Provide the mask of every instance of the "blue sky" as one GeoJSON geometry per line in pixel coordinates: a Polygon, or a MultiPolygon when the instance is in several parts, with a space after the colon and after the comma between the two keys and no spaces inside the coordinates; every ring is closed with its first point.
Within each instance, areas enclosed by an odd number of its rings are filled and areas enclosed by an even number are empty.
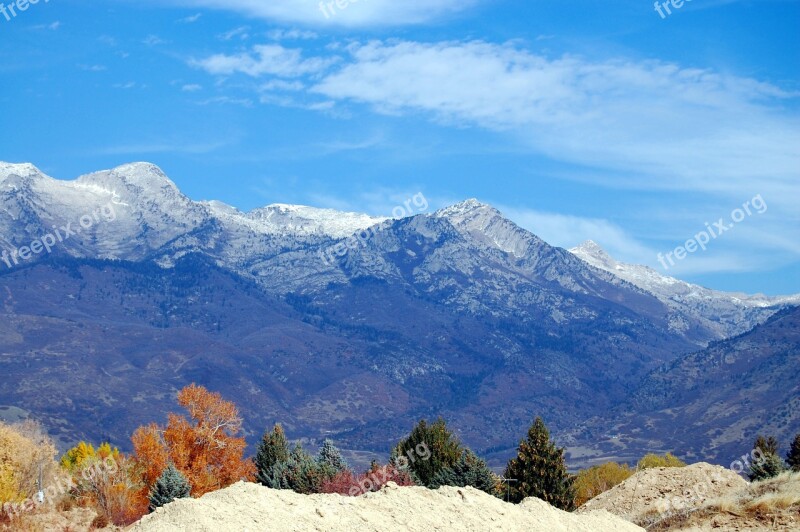
{"type": "Polygon", "coordinates": [[[360,0],[322,9],[316,0],[106,0],[42,0],[7,18],[0,13],[0,70],[3,135],[0,160],[34,163],[50,175],[65,179],[132,161],[155,162],[193,199],[219,199],[245,210],[275,202],[307,204],[387,215],[412,194],[423,191],[434,209],[472,196],[496,206],[518,223],[556,245],[569,247],[592,238],[621,260],[651,265],[665,273],[718,289],[775,294],[800,291],[800,1],[691,0],[662,18],[649,0],[590,1],[586,0],[360,0]],[[732,228],[665,271],[656,256],[673,250],[721,218],[732,228]],[[731,225],[731,212],[758,195],[767,207],[731,225]]]}

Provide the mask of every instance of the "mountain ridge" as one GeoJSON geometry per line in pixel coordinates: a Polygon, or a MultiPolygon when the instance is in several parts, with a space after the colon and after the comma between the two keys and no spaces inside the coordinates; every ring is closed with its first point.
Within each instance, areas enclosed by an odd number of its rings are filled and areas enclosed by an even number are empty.
{"type": "MultiPolygon", "coordinates": [[[[158,168],[144,163],[91,174],[76,187],[28,175],[25,189],[3,186],[33,166],[0,166],[0,247],[26,246],[58,225],[76,222],[104,205],[115,211],[56,248],[14,268],[0,268],[0,366],[11,378],[0,382],[0,404],[23,409],[44,419],[63,442],[112,436],[116,444],[146,419],[157,419],[172,407],[171,393],[189,381],[211,386],[242,406],[251,442],[269,424],[280,420],[299,437],[313,442],[326,435],[337,438],[346,449],[382,451],[420,417],[446,416],[464,440],[499,462],[512,452],[518,436],[536,414],[545,416],[555,431],[562,434],[623,403],[650,371],[723,338],[726,328],[702,318],[702,312],[638,286],[528,232],[490,206],[472,199],[434,212],[397,219],[278,204],[244,213],[222,203],[193,201],[182,194],[158,168]],[[78,371],[80,387],[61,377],[78,371]],[[125,410],[134,403],[144,411],[133,414],[125,410]],[[324,261],[325,250],[344,250],[324,261]]],[[[781,304],[731,313],[725,327],[744,330],[779,311],[781,304]]],[[[584,445],[577,436],[569,444],[584,445]]]]}

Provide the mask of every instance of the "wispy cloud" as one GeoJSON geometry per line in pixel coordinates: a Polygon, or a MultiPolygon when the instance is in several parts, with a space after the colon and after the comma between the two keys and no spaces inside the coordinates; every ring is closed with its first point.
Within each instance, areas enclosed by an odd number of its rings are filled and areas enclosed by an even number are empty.
{"type": "Polygon", "coordinates": [[[122,144],[108,147],[98,150],[97,154],[102,155],[130,155],[143,154],[176,153],[203,154],[215,151],[230,145],[230,141],[200,142],[185,142],[165,141],[163,142],[122,144]]]}
{"type": "Polygon", "coordinates": [[[271,75],[282,77],[297,77],[321,72],[335,62],[334,58],[317,58],[303,59],[301,49],[292,49],[274,44],[254,46],[252,53],[245,53],[234,55],[217,54],[202,60],[195,60],[190,63],[214,75],[228,75],[238,73],[242,73],[252,77],[271,75]]]}
{"type": "Polygon", "coordinates": [[[144,39],[143,39],[142,43],[148,46],[155,46],[168,43],[156,35],[150,34],[144,39]]]}
{"type": "Polygon", "coordinates": [[[196,13],[196,14],[185,17],[178,20],[178,22],[186,24],[191,24],[196,22],[202,17],[202,13],[196,13]]]}
{"type": "Polygon", "coordinates": [[[414,42],[372,43],[350,46],[351,58],[310,89],[333,100],[367,104],[377,112],[397,115],[425,112],[438,123],[474,126],[512,134],[536,152],[552,158],[607,171],[602,177],[610,182],[637,179],[644,188],[671,188],[719,193],[741,193],[756,179],[770,196],[797,201],[800,196],[800,129],[796,114],[786,112],[784,103],[797,99],[798,95],[761,81],[655,61],[610,60],[598,62],[570,56],[547,58],[512,46],[475,42],[418,43],[414,42]]]}
{"type": "MultiPolygon", "coordinates": [[[[234,11],[253,17],[282,22],[308,24],[321,26],[330,25],[349,26],[353,27],[378,25],[391,26],[423,23],[469,9],[478,4],[479,0],[353,0],[347,2],[337,2],[337,8],[334,16],[325,17],[319,1],[315,0],[169,0],[167,4],[234,11]]],[[[155,0],[148,0],[155,4],[155,0]]]]}

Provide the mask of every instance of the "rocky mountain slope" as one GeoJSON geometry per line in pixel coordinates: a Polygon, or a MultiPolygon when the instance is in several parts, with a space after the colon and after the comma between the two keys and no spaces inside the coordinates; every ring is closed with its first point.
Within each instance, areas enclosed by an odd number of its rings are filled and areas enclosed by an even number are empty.
{"type": "Polygon", "coordinates": [[[705,349],[679,358],[651,372],[627,401],[613,413],[588,424],[592,427],[582,438],[595,437],[606,455],[615,453],[622,458],[633,459],[640,449],[670,450],[689,460],[707,459],[727,466],[751,453],[756,434],[775,435],[786,447],[800,428],[800,307],[792,307],[774,315],[764,323],[737,337],[714,343],[705,349]],[[607,434],[620,435],[612,440],[607,434]]]}
{"type": "Polygon", "coordinates": [[[610,273],[630,283],[655,296],[672,310],[674,317],[673,326],[678,329],[684,326],[683,318],[687,315],[702,323],[707,330],[716,332],[719,339],[737,335],[751,329],[771,316],[775,307],[785,305],[800,305],[800,295],[781,297],[771,297],[760,294],[754,295],[720,292],[672,278],[646,266],[623,263],[614,259],[596,243],[590,240],[569,251],[594,267],[610,273]]]}
{"type": "Polygon", "coordinates": [[[420,417],[444,415],[468,444],[500,460],[508,456],[535,415],[543,415],[556,432],[569,430],[624,403],[648,372],[723,337],[726,330],[742,330],[778,311],[785,300],[739,308],[718,319],[707,313],[724,308],[717,301],[703,308],[682,304],[547,243],[503,217],[495,208],[470,200],[439,211],[397,220],[278,204],[245,213],[218,202],[193,202],[156,167],[142,162],[65,181],[49,178],[32,166],[0,163],[0,250],[9,263],[0,262],[0,371],[0,404],[32,413],[66,444],[78,438],[109,439],[125,449],[130,431],[174,408],[174,392],[192,380],[218,390],[241,406],[251,441],[276,420],[283,421],[292,437],[334,437],[343,447],[383,453],[420,417]]]}

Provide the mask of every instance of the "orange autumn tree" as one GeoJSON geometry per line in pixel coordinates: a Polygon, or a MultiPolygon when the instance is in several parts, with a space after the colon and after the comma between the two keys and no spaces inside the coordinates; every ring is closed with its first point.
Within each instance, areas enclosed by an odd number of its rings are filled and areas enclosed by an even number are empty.
{"type": "Polygon", "coordinates": [[[252,461],[243,458],[246,447],[245,439],[238,436],[242,429],[242,420],[236,407],[232,402],[223,400],[219,393],[213,393],[201,386],[191,384],[178,393],[178,403],[188,411],[189,419],[181,415],[169,414],[166,428],[153,424],[138,428],[132,437],[135,458],[143,469],[143,476],[148,492],[170,462],[191,482],[192,497],[199,497],[209,492],[224,488],[240,480],[253,480],[254,468],[252,461]]]}

